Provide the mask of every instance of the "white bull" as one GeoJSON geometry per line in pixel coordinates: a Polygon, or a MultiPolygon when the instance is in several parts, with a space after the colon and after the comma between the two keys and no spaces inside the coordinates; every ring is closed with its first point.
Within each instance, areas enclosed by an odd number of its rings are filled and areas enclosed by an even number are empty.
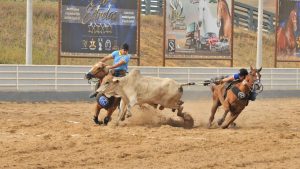
{"type": "Polygon", "coordinates": [[[192,85],[195,83],[180,84],[174,80],[169,78],[163,78],[146,76],[142,76],[139,70],[133,69],[127,76],[119,78],[115,77],[109,76],[103,79],[102,83],[97,92],[104,94],[108,97],[114,96],[117,97],[121,97],[120,112],[119,116],[117,120],[117,125],[120,120],[124,120],[126,112],[130,113],[130,108],[135,105],[149,104],[154,106],[161,105],[160,107],[161,111],[164,108],[169,108],[173,110],[173,111],[177,110],[177,115],[181,117],[185,120],[187,115],[189,120],[192,118],[187,114],[182,112],[183,108],[182,104],[185,103],[180,100],[182,96],[183,92],[182,86],[188,85],[192,85]]]}

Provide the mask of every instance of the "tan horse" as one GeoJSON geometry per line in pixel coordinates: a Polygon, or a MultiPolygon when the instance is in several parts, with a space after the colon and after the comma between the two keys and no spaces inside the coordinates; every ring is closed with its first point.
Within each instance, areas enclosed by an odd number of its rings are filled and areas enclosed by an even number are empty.
{"type": "Polygon", "coordinates": [[[228,43],[231,44],[232,32],[232,22],[229,7],[228,9],[228,5],[226,1],[227,0],[218,0],[217,7],[217,24],[219,28],[220,26],[219,33],[219,39],[226,39],[230,42],[228,43]]]}
{"type": "Polygon", "coordinates": [[[85,74],[85,78],[88,80],[91,80],[92,78],[96,78],[100,80],[101,81],[104,77],[105,76],[107,75],[109,71],[106,67],[107,66],[106,64],[102,62],[97,62],[99,63],[94,64],[90,70],[85,74]]]}
{"type": "Polygon", "coordinates": [[[277,30],[277,52],[278,56],[280,56],[293,55],[295,51],[296,47],[296,39],[294,33],[297,29],[297,14],[296,10],[292,10],[290,13],[288,20],[284,27],[279,26],[277,30]]]}
{"type": "Polygon", "coordinates": [[[234,121],[248,104],[249,101],[248,98],[256,80],[259,80],[261,76],[260,74],[261,68],[257,70],[251,67],[251,71],[250,72],[245,78],[242,82],[235,83],[231,89],[226,91],[224,84],[220,84],[218,85],[212,86],[213,98],[213,105],[211,109],[211,115],[209,119],[208,126],[208,128],[211,127],[212,123],[213,120],[218,107],[222,105],[225,111],[222,118],[218,121],[218,123],[223,129],[228,128],[229,125],[233,124],[234,121]],[[230,116],[226,119],[225,119],[227,115],[228,112],[230,112],[230,116]],[[224,97],[224,93],[227,92],[226,97],[225,99],[224,97]],[[238,91],[238,94],[234,94],[236,93],[233,91],[238,91]],[[222,123],[225,121],[225,124],[222,123]]]}

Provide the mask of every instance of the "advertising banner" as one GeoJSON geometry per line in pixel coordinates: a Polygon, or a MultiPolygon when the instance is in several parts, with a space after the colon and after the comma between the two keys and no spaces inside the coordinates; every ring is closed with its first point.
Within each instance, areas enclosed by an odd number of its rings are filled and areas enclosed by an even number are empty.
{"type": "Polygon", "coordinates": [[[300,61],[300,1],[298,0],[279,0],[278,3],[278,19],[276,35],[277,36],[276,41],[276,46],[277,60],[287,60],[285,61],[293,60],[300,61]]]}
{"type": "Polygon", "coordinates": [[[137,50],[137,0],[65,0],[61,0],[61,16],[60,20],[61,28],[61,55],[78,55],[85,56],[111,52],[118,49],[124,43],[129,44],[130,48],[129,53],[135,54],[137,50]]]}
{"type": "Polygon", "coordinates": [[[232,0],[166,0],[166,45],[165,50],[166,58],[171,58],[175,56],[192,55],[195,57],[202,57],[225,56],[231,59],[232,33],[233,28],[232,23],[232,0]]]}

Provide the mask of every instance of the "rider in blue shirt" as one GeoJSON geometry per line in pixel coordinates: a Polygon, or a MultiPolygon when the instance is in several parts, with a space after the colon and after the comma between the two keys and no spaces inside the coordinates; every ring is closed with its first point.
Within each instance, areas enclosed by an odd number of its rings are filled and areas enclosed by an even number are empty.
{"type": "MultiPolygon", "coordinates": [[[[130,60],[130,56],[128,53],[129,49],[129,45],[126,43],[124,43],[121,49],[113,52],[109,55],[101,59],[100,61],[104,63],[108,60],[114,59],[113,60],[113,65],[107,65],[106,68],[114,70],[113,71],[113,76],[117,77],[121,77],[125,76],[128,70],[128,64],[130,60]]],[[[112,104],[109,103],[112,103],[113,104],[113,98],[107,98],[105,95],[101,94],[103,95],[99,95],[97,99],[97,103],[95,109],[95,113],[93,119],[93,120],[96,124],[100,124],[99,120],[98,119],[98,115],[99,115],[101,107],[107,108],[108,107],[112,104]],[[108,100],[111,99],[112,99],[112,100],[108,100]]],[[[107,124],[110,120],[111,118],[107,116],[104,119],[104,124],[107,124]]],[[[90,95],[90,98],[95,97],[96,97],[98,93],[96,91],[90,95]]],[[[98,88],[100,84],[98,84],[97,87],[98,88]]]]}
{"type": "MultiPolygon", "coordinates": [[[[222,82],[230,82],[236,80],[243,81],[248,74],[248,71],[245,69],[243,68],[239,70],[239,73],[234,74],[225,78],[220,81],[222,82]]],[[[257,94],[256,92],[252,92],[251,90],[250,95],[248,99],[252,101],[254,101],[256,98],[257,94]]]]}
{"type": "Polygon", "coordinates": [[[122,77],[126,75],[126,73],[128,70],[128,64],[130,60],[130,56],[128,53],[129,47],[130,46],[126,43],[122,45],[122,49],[120,50],[115,51],[109,55],[100,60],[100,61],[104,63],[108,60],[113,59],[113,65],[111,66],[106,66],[106,68],[110,69],[114,69],[114,76],[118,77],[122,77]]]}
{"type": "Polygon", "coordinates": [[[248,75],[248,71],[245,69],[243,68],[239,70],[239,73],[234,74],[225,78],[220,81],[224,82],[228,82],[236,80],[240,80],[240,81],[244,80],[247,75],[248,75]]]}

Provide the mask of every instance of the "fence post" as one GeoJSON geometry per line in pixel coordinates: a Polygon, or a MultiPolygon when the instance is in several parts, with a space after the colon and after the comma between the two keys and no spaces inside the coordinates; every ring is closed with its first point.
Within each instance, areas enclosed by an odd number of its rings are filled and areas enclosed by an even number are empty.
{"type": "Polygon", "coordinates": [[[57,64],[55,67],[55,91],[57,91],[57,64]]]}
{"type": "Polygon", "coordinates": [[[273,89],[273,69],[271,69],[271,73],[270,82],[270,89],[273,89]]]}
{"type": "Polygon", "coordinates": [[[239,21],[240,20],[239,16],[235,16],[235,18],[234,18],[236,21],[236,26],[240,26],[239,21]]]}
{"type": "MultiPolygon", "coordinates": [[[[188,80],[187,78],[188,83],[190,83],[190,68],[188,68],[188,80]]],[[[190,85],[188,87],[188,89],[190,89],[190,85]]]]}
{"type": "Polygon", "coordinates": [[[252,26],[253,22],[253,9],[248,9],[248,14],[249,18],[248,23],[248,28],[249,30],[253,30],[253,24],[252,26]]]}
{"type": "Polygon", "coordinates": [[[157,77],[160,77],[160,69],[161,68],[157,67],[157,77]]]}
{"type": "Polygon", "coordinates": [[[19,91],[19,65],[17,65],[16,70],[16,83],[17,91],[19,91]]]}
{"type": "Polygon", "coordinates": [[[268,27],[270,32],[274,32],[273,18],[273,15],[268,15],[268,23],[269,23],[268,27]]]}
{"type": "Polygon", "coordinates": [[[275,27],[276,23],[275,22],[275,26],[273,23],[274,19],[276,21],[276,17],[277,16],[273,15],[272,14],[270,23],[272,28],[272,32],[275,32],[276,28],[276,25],[275,27]]]}
{"type": "Polygon", "coordinates": [[[159,9],[159,14],[160,16],[163,15],[163,7],[164,3],[163,5],[164,1],[162,0],[160,0],[158,3],[159,8],[158,11],[159,9]]]}
{"type": "Polygon", "coordinates": [[[151,0],[145,0],[145,14],[148,15],[150,14],[150,10],[151,6],[150,8],[151,4],[151,0]]]}
{"type": "Polygon", "coordinates": [[[299,89],[299,69],[297,69],[297,89],[299,89]]]}

